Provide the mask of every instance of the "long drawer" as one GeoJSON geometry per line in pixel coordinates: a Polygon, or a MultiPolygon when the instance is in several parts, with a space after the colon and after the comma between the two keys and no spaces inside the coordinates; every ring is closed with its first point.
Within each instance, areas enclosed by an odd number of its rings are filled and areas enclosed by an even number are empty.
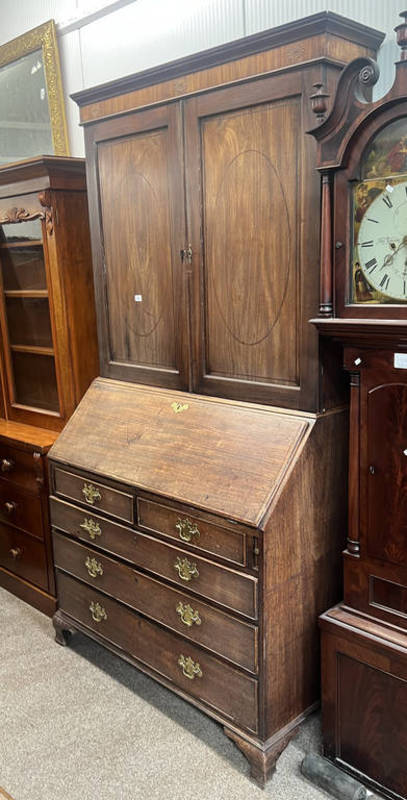
{"type": "Polygon", "coordinates": [[[76,620],[128,653],[190,695],[211,707],[229,721],[255,732],[258,726],[257,695],[258,684],[256,680],[209,654],[182,638],[141,617],[135,612],[86,585],[58,571],[57,577],[59,604],[61,609],[76,620]]]}
{"type": "Polygon", "coordinates": [[[144,498],[138,498],[137,502],[138,520],[138,526],[148,531],[161,533],[181,543],[188,543],[205,552],[219,557],[239,565],[246,566],[246,531],[237,525],[230,529],[222,525],[213,523],[183,508],[179,510],[144,498]]]}
{"type": "Polygon", "coordinates": [[[237,572],[185,551],[140,532],[127,528],[95,515],[85,515],[82,510],[51,497],[51,521],[53,526],[88,542],[90,538],[99,547],[109,552],[127,559],[136,565],[209,599],[225,607],[243,614],[253,619],[257,619],[257,578],[237,572]]]}
{"type": "Polygon", "coordinates": [[[132,524],[134,520],[134,500],[132,495],[118,490],[104,484],[55,467],[54,472],[54,484],[56,494],[72,499],[88,506],[110,514],[118,519],[132,524]]]}
{"type": "Polygon", "coordinates": [[[41,510],[41,502],[40,498],[24,490],[10,481],[0,480],[0,521],[5,523],[10,524],[29,532],[40,538],[43,538],[42,513],[41,510]]]}
{"type": "Polygon", "coordinates": [[[253,672],[257,671],[257,627],[233,618],[227,614],[168,586],[125,565],[67,538],[64,534],[54,533],[53,537],[55,565],[130,606],[142,613],[229,660],[253,672]]]}
{"type": "Polygon", "coordinates": [[[22,531],[7,525],[0,523],[0,566],[38,586],[44,590],[48,590],[47,562],[44,544],[40,541],[22,531]]]}

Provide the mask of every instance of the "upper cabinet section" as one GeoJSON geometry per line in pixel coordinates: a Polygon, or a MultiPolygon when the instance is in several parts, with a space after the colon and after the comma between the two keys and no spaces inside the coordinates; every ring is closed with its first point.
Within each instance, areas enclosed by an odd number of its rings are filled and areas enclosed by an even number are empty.
{"type": "Polygon", "coordinates": [[[59,430],[70,416],[90,382],[98,372],[94,305],[84,167],[82,160],[49,157],[0,168],[0,324],[1,338],[0,367],[3,389],[4,415],[7,419],[59,430]]]}
{"type": "Polygon", "coordinates": [[[317,313],[319,294],[319,178],[315,170],[315,143],[303,134],[313,124],[309,96],[315,91],[314,84],[322,81],[334,90],[342,64],[357,55],[374,55],[383,37],[379,33],[332,14],[324,13],[208,51],[77,95],[85,131],[92,240],[102,372],[104,376],[244,400],[315,411],[326,405],[319,364],[318,337],[307,321],[317,313]]]}

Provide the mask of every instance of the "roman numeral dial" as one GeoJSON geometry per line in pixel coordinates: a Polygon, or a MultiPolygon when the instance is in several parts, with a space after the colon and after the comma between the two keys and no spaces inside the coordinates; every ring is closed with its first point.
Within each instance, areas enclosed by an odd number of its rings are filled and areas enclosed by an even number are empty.
{"type": "Polygon", "coordinates": [[[360,223],[354,257],[361,269],[369,286],[374,290],[394,301],[407,301],[407,179],[394,185],[390,185],[371,202],[360,223]]]}

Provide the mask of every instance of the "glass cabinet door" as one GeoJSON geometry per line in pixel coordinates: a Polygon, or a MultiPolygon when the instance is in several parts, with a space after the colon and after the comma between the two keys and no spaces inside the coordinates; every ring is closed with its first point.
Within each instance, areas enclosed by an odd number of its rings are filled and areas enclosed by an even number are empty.
{"type": "MultiPolygon", "coordinates": [[[[55,357],[47,279],[47,270],[43,242],[43,215],[41,211],[30,213],[25,211],[26,216],[37,217],[16,222],[8,222],[0,210],[0,258],[2,305],[1,324],[7,374],[6,378],[10,405],[14,407],[59,414],[59,403],[55,365],[55,357]]],[[[13,208],[8,218],[13,221],[13,216],[24,210],[13,208]]],[[[18,198],[20,206],[24,198],[18,198]]]]}

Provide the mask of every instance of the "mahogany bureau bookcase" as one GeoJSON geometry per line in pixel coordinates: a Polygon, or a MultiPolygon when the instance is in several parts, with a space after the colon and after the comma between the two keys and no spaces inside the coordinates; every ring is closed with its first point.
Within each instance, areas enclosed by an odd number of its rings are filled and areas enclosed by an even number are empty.
{"type": "Polygon", "coordinates": [[[315,169],[315,142],[303,134],[313,121],[309,98],[325,82],[333,91],[342,65],[355,56],[375,54],[383,35],[333,14],[324,13],[77,94],[85,135],[91,231],[102,377],[94,382],[51,452],[51,506],[59,605],[54,621],[59,642],[64,644],[66,631],[82,630],[218,719],[250,760],[253,776],[263,785],[296,726],[316,705],[319,696],[317,615],[339,597],[340,557],[345,531],[347,397],[338,364],[338,345],[320,343],[308,319],[317,313],[319,294],[319,179],[315,169]]]}
{"type": "Polygon", "coordinates": [[[43,156],[0,167],[0,584],[48,614],[54,613],[56,607],[55,586],[48,507],[47,452],[98,371],[98,359],[84,159],[43,156]]]}

